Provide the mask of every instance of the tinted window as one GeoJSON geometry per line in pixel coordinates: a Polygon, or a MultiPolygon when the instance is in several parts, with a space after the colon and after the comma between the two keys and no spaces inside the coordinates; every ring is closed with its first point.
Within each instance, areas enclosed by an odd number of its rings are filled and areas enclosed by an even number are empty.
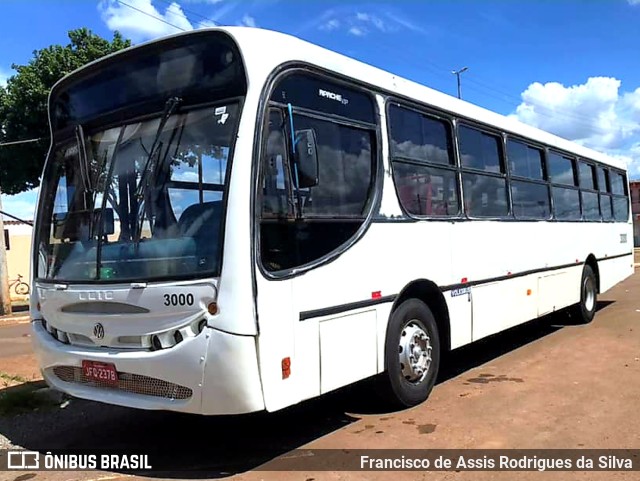
{"type": "Polygon", "coordinates": [[[289,103],[295,106],[302,107],[313,110],[337,115],[374,124],[376,120],[374,104],[370,96],[342,84],[335,83],[322,77],[312,75],[304,73],[293,73],[281,80],[272,93],[271,100],[281,103],[289,103]]]}
{"type": "Polygon", "coordinates": [[[394,162],[393,166],[394,172],[394,180],[400,201],[404,209],[410,214],[431,216],[444,215],[455,215],[459,213],[459,203],[455,171],[401,162],[394,162]]]}
{"type": "Polygon", "coordinates": [[[614,217],[616,221],[628,221],[628,198],[614,197],[613,200],[613,205],[614,217]]]}
{"type": "Polygon", "coordinates": [[[625,194],[625,190],[624,185],[625,183],[624,174],[613,173],[610,177],[611,187],[611,193],[623,195],[625,194]]]}
{"type": "Polygon", "coordinates": [[[372,133],[366,130],[299,115],[294,115],[295,130],[314,129],[317,140],[319,167],[319,185],[303,190],[302,214],[306,216],[361,216],[364,211],[372,181],[373,163],[374,158],[372,154],[373,144],[372,133]]]}
{"type": "Polygon", "coordinates": [[[69,86],[64,81],[52,94],[52,117],[55,129],[60,129],[72,124],[82,123],[103,114],[144,102],[150,102],[155,104],[150,110],[161,110],[169,97],[176,96],[182,98],[182,105],[210,101],[214,98],[223,98],[242,95],[246,92],[246,80],[241,57],[228,35],[217,32],[209,32],[180,37],[148,45],[101,62],[100,67],[69,86]]]}
{"type": "Polygon", "coordinates": [[[603,220],[608,221],[613,220],[613,199],[609,196],[600,194],[600,205],[602,217],[603,220]]]}
{"type": "Polygon", "coordinates": [[[598,200],[598,194],[593,192],[581,192],[582,200],[583,218],[586,220],[600,220],[600,214],[598,200]]]}
{"type": "Polygon", "coordinates": [[[428,117],[414,111],[392,105],[389,110],[390,133],[391,137],[391,155],[437,163],[453,164],[450,125],[446,122],[428,117]]]}
{"type": "Polygon", "coordinates": [[[581,217],[579,195],[579,191],[575,189],[570,189],[558,187],[552,187],[552,193],[554,205],[554,210],[555,218],[563,220],[579,220],[581,217]]]}
{"type": "Polygon", "coordinates": [[[506,180],[501,178],[483,175],[465,173],[462,175],[463,183],[465,210],[468,215],[474,217],[495,217],[506,216],[508,213],[508,209],[506,193],[506,180]]]}
{"type": "Polygon", "coordinates": [[[512,175],[536,179],[543,179],[542,161],[543,155],[542,150],[528,146],[526,144],[513,140],[509,140],[507,144],[507,155],[511,172],[512,175]]]}
{"type": "Polygon", "coordinates": [[[281,271],[309,264],[331,254],[353,238],[364,222],[373,188],[377,155],[374,130],[358,128],[331,120],[324,120],[297,114],[291,120],[286,114],[287,110],[274,107],[270,109],[269,125],[263,142],[260,241],[262,264],[267,271],[281,271]],[[295,169],[290,147],[291,143],[290,127],[292,123],[296,131],[309,129],[314,131],[317,145],[318,165],[318,185],[306,188],[297,188],[295,169]]]}
{"type": "Polygon", "coordinates": [[[549,153],[548,158],[548,170],[550,182],[562,184],[575,185],[573,166],[573,161],[570,159],[554,153],[549,153]]]}
{"type": "Polygon", "coordinates": [[[595,168],[591,165],[583,162],[579,162],[579,167],[580,187],[586,189],[596,189],[595,180],[595,168]]]}
{"type": "Polygon", "coordinates": [[[498,137],[463,125],[459,127],[459,138],[461,163],[462,167],[471,168],[491,172],[502,172],[501,139],[498,137]]]}
{"type": "Polygon", "coordinates": [[[546,219],[550,217],[550,208],[548,190],[546,185],[513,180],[511,183],[513,208],[515,216],[519,218],[546,219]]]}
{"type": "Polygon", "coordinates": [[[608,171],[603,168],[599,167],[597,168],[598,182],[598,190],[601,192],[609,192],[608,181],[609,174],[608,171]]]}

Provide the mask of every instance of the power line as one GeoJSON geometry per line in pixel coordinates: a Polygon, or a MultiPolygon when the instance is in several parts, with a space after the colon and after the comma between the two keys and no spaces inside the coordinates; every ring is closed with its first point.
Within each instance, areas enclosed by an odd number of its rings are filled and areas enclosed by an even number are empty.
{"type": "MultiPolygon", "coordinates": [[[[197,23],[201,25],[203,25],[204,21],[207,21],[217,25],[220,23],[212,19],[193,10],[185,8],[183,5],[180,5],[180,8],[182,11],[203,19],[203,21],[198,21],[197,23]]],[[[174,2],[167,0],[156,0],[163,3],[164,3],[168,5],[172,5],[174,2]]]]}
{"type": "Polygon", "coordinates": [[[175,28],[181,31],[186,31],[185,29],[174,24],[164,19],[151,14],[131,5],[121,0],[116,0],[116,2],[122,5],[130,8],[149,17],[157,20],[175,28]]]}
{"type": "Polygon", "coordinates": [[[0,214],[4,215],[20,222],[28,225],[33,227],[33,222],[25,220],[13,215],[6,212],[2,210],[0,210],[0,214]]]}

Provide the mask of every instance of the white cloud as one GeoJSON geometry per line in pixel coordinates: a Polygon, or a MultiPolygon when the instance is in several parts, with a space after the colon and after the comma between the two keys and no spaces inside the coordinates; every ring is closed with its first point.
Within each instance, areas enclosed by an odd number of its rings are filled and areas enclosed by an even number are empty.
{"type": "Polygon", "coordinates": [[[376,10],[367,12],[363,11],[354,11],[349,6],[344,8],[332,9],[327,10],[318,18],[302,27],[300,31],[304,31],[310,28],[316,28],[323,31],[337,31],[341,30],[346,33],[356,36],[363,36],[373,33],[392,33],[409,30],[415,33],[427,33],[423,28],[407,19],[401,15],[393,12],[376,10]]]}
{"type": "Polygon", "coordinates": [[[627,0],[629,4],[633,6],[636,5],[640,5],[640,0],[627,0]]]}
{"type": "MultiPolygon", "coordinates": [[[[134,43],[190,30],[215,26],[226,16],[238,6],[238,2],[229,2],[222,0],[185,0],[170,3],[163,0],[164,4],[160,4],[154,0],[128,0],[123,3],[113,0],[100,0],[98,6],[102,19],[110,30],[118,30],[126,37],[131,39],[134,43]],[[216,4],[215,11],[208,14],[206,18],[188,10],[184,10],[180,4],[186,2],[216,4]],[[191,21],[186,14],[194,14],[191,21]]],[[[256,26],[255,18],[246,13],[238,25],[256,26]]]]}
{"type": "Polygon", "coordinates": [[[256,19],[251,16],[247,14],[245,14],[242,19],[240,23],[240,25],[246,26],[249,27],[256,27],[257,25],[255,20],[256,19]]]}
{"type": "MultiPolygon", "coordinates": [[[[20,194],[9,196],[4,194],[2,201],[4,211],[24,220],[32,221],[34,218],[38,189],[37,188],[20,194]]],[[[5,220],[13,220],[6,216],[3,216],[5,220]]]]}
{"type": "Polygon", "coordinates": [[[617,79],[609,77],[591,77],[585,83],[568,87],[556,82],[541,83],[537,82],[533,83],[521,94],[522,102],[516,109],[512,116],[523,122],[619,158],[626,161],[629,165],[632,176],[640,176],[640,96],[640,88],[630,92],[620,92],[621,82],[617,79]]]}
{"type": "Polygon", "coordinates": [[[6,84],[9,77],[13,75],[13,74],[10,70],[6,70],[2,68],[0,68],[0,86],[4,87],[6,84]]]}
{"type": "Polygon", "coordinates": [[[153,5],[151,0],[127,0],[130,7],[112,0],[102,0],[98,7],[103,20],[110,30],[118,30],[125,36],[136,42],[194,29],[192,25],[178,3],[173,2],[162,12],[153,5]]]}
{"type": "Polygon", "coordinates": [[[334,18],[329,20],[325,23],[321,24],[319,27],[320,30],[329,31],[335,30],[335,29],[339,28],[341,24],[339,20],[334,18]]]}

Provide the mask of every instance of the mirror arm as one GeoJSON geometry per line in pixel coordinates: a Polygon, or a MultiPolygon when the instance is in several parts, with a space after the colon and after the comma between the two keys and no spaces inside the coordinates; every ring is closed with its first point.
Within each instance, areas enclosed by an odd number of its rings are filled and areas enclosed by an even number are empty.
{"type": "Polygon", "coordinates": [[[292,156],[291,156],[293,168],[293,176],[295,184],[296,198],[296,207],[295,218],[298,219],[302,218],[302,204],[300,192],[299,187],[299,181],[297,165],[297,161],[295,153],[295,148],[296,144],[294,124],[293,117],[293,111],[291,103],[288,103],[287,106],[290,125],[291,146],[292,150],[292,156]]]}

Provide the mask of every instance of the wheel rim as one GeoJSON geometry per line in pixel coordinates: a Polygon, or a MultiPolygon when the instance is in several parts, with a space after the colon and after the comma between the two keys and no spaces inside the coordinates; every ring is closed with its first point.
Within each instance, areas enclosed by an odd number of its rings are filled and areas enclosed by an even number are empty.
{"type": "Polygon", "coordinates": [[[587,311],[592,311],[595,307],[596,291],[595,287],[595,283],[592,277],[587,277],[584,281],[583,287],[583,291],[584,305],[587,311]]]}
{"type": "Polygon", "coordinates": [[[398,351],[401,371],[403,376],[406,381],[416,384],[422,382],[427,375],[432,361],[431,354],[432,348],[430,338],[425,330],[420,327],[416,320],[411,320],[406,324],[401,333],[398,351]]]}

